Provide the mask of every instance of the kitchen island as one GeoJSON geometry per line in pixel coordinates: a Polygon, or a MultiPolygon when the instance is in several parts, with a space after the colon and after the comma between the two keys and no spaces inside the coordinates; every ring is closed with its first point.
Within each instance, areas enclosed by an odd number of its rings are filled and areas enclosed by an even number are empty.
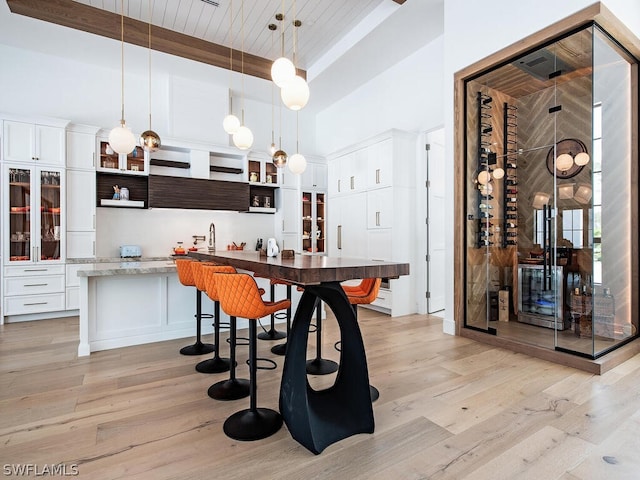
{"type": "MultiPolygon", "coordinates": [[[[181,285],[178,279],[174,262],[169,258],[165,260],[137,261],[101,262],[84,264],[78,269],[80,305],[80,341],[77,356],[86,356],[95,351],[192,336],[195,332],[195,290],[181,285]]],[[[203,302],[203,308],[210,314],[212,302],[203,302]]],[[[212,326],[203,324],[203,333],[212,331],[212,326]]]]}
{"type": "MultiPolygon", "coordinates": [[[[79,294],[79,337],[78,356],[88,356],[91,352],[180,338],[193,338],[196,331],[195,316],[195,288],[184,286],[179,282],[175,264],[171,256],[163,259],[111,259],[107,261],[97,259],[90,263],[78,261],[77,274],[80,281],[79,294]]],[[[213,302],[204,294],[202,300],[202,312],[213,314],[213,302]]],[[[213,332],[212,322],[202,322],[202,334],[208,334],[213,332]]],[[[268,288],[268,280],[256,279],[262,288],[268,288]]],[[[246,328],[246,321],[239,321],[238,328],[246,328]]],[[[222,322],[228,322],[228,316],[222,313],[222,322]]],[[[301,295],[294,293],[294,304],[301,295]]]]}
{"type": "Polygon", "coordinates": [[[313,453],[317,454],[333,443],[359,433],[374,433],[374,421],[365,350],[356,316],[340,284],[341,281],[377,277],[395,278],[409,274],[409,264],[357,259],[320,256],[296,255],[292,258],[270,257],[261,256],[258,252],[223,252],[189,253],[193,257],[253,272],[260,276],[285,280],[304,287],[304,292],[296,309],[288,339],[280,389],[279,410],[292,437],[313,453]],[[334,313],[340,329],[341,343],[339,368],[333,385],[327,389],[316,391],[308,384],[306,367],[307,345],[309,329],[318,299],[326,304],[334,313]]]}

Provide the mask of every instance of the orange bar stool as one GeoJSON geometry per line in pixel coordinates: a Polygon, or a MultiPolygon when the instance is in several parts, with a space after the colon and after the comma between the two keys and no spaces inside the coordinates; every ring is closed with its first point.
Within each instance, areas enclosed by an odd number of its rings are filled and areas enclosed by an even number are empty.
{"type": "MultiPolygon", "coordinates": [[[[348,300],[352,307],[357,321],[357,305],[371,304],[377,298],[381,283],[381,278],[365,278],[357,286],[342,285],[343,290],[347,296],[348,300]]],[[[370,386],[371,399],[373,403],[375,401],[379,398],[379,392],[377,388],[371,385],[370,386]]],[[[337,342],[336,347],[338,349],[337,345],[341,342],[337,342]]]]}
{"type": "MultiPolygon", "coordinates": [[[[306,373],[313,375],[325,375],[333,373],[337,371],[339,367],[337,362],[329,359],[322,359],[322,302],[318,297],[315,304],[316,314],[316,323],[315,327],[316,337],[316,358],[306,361],[306,373]]],[[[303,287],[297,287],[297,291],[304,291],[303,287]]]]}
{"type": "MultiPolygon", "coordinates": [[[[267,331],[261,332],[258,336],[259,339],[264,340],[277,340],[281,339],[286,338],[286,334],[275,329],[275,317],[280,319],[283,317],[276,317],[275,313],[271,315],[270,322],[270,329],[267,331]]],[[[269,278],[270,282],[270,299],[273,303],[275,296],[275,285],[288,285],[288,283],[284,281],[277,279],[273,278],[269,278]]],[[[287,297],[289,300],[291,299],[290,290],[290,283],[287,297]]],[[[290,309],[287,315],[287,319],[291,318],[290,317],[290,309]]],[[[266,276],[261,278],[267,278],[266,276]]]]}
{"type": "MultiPolygon", "coordinates": [[[[271,292],[271,300],[273,301],[275,290],[275,285],[286,285],[286,299],[291,301],[292,295],[292,283],[276,278],[270,278],[271,292]]],[[[279,312],[272,315],[272,323],[274,317],[280,319],[282,314],[286,315],[286,337],[288,338],[291,326],[291,304],[286,310],[286,312],[279,312]]],[[[284,356],[286,353],[286,348],[287,344],[285,341],[284,343],[276,345],[271,348],[271,352],[277,355],[284,356]]],[[[272,330],[273,328],[273,322],[272,324],[272,330]]]]}
{"type": "MultiPolygon", "coordinates": [[[[228,266],[223,266],[205,262],[193,262],[191,266],[196,284],[196,287],[205,292],[210,299],[214,302],[214,354],[213,358],[198,363],[195,368],[198,372],[205,373],[217,373],[230,371],[231,359],[220,357],[220,329],[223,324],[220,319],[220,308],[218,296],[215,287],[215,283],[208,281],[213,272],[224,273],[235,273],[235,268],[228,266]]],[[[224,326],[231,326],[225,323],[224,326]]],[[[235,364],[235,357],[232,362],[235,364]]]]}
{"type": "Polygon", "coordinates": [[[234,274],[213,273],[220,301],[221,307],[229,316],[247,318],[249,322],[249,354],[250,388],[250,405],[249,409],[238,411],[225,420],[223,428],[226,435],[237,440],[250,441],[265,438],[275,433],[281,428],[283,420],[279,412],[272,409],[257,407],[257,333],[256,324],[258,319],[284,309],[290,308],[291,301],[287,299],[275,302],[266,302],[262,300],[257,284],[251,275],[238,273],[234,274]]]}
{"type": "MultiPolygon", "coordinates": [[[[197,331],[196,334],[196,341],[193,345],[185,346],[179,352],[184,355],[201,355],[214,351],[214,345],[210,344],[206,344],[201,341],[201,322],[203,318],[212,318],[213,316],[209,314],[202,314],[202,299],[201,290],[196,287],[196,315],[195,313],[197,331]]],[[[191,264],[197,262],[191,259],[176,259],[175,262],[179,280],[184,286],[196,286],[195,280],[193,274],[191,264]]]]}
{"type": "MultiPolygon", "coordinates": [[[[228,362],[230,374],[229,379],[217,382],[209,387],[208,394],[211,398],[218,400],[235,400],[249,396],[250,391],[249,386],[249,380],[245,379],[240,379],[236,377],[236,349],[237,345],[236,326],[236,317],[230,317],[229,328],[230,335],[228,340],[230,351],[230,358],[228,362]]],[[[229,266],[215,266],[207,265],[202,268],[203,272],[207,295],[215,302],[214,305],[216,320],[220,318],[220,297],[216,285],[215,274],[220,273],[236,273],[236,268],[229,266]]],[[[216,345],[219,345],[219,335],[216,339],[216,345]]]]}

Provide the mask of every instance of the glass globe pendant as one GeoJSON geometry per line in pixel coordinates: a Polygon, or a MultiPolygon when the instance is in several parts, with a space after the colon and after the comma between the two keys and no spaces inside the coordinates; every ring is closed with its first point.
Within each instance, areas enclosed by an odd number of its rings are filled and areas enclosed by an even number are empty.
{"type": "Polygon", "coordinates": [[[253,144],[254,138],[253,134],[249,128],[243,125],[236,130],[236,131],[233,135],[233,142],[236,147],[242,150],[246,150],[250,148],[253,144]]]}
{"type": "Polygon", "coordinates": [[[232,135],[237,131],[240,126],[240,121],[236,115],[232,114],[228,114],[223,121],[223,127],[226,133],[232,135]]]}
{"type": "Polygon", "coordinates": [[[305,157],[301,153],[296,153],[289,158],[288,166],[292,173],[297,174],[301,174],[306,170],[307,162],[305,157]]]}
{"type": "Polygon", "coordinates": [[[147,130],[141,134],[139,140],[140,144],[144,150],[150,152],[154,152],[158,150],[161,146],[161,140],[158,134],[152,130],[147,130]]]}
{"type": "Polygon", "coordinates": [[[290,109],[296,111],[302,109],[308,102],[310,94],[309,88],[307,82],[301,77],[296,75],[293,79],[284,85],[281,89],[281,98],[284,104],[290,109]]]}
{"type": "Polygon", "coordinates": [[[110,131],[108,138],[110,146],[116,153],[123,154],[128,154],[132,152],[136,145],[136,140],[134,135],[126,125],[124,119],[121,122],[120,126],[116,127],[110,131]]]}
{"type": "Polygon", "coordinates": [[[271,76],[273,81],[277,86],[281,88],[290,81],[296,76],[296,72],[294,64],[288,58],[284,57],[280,57],[273,62],[271,69],[271,76]]]}
{"type": "Polygon", "coordinates": [[[287,159],[288,157],[285,151],[278,149],[274,154],[272,158],[273,164],[278,168],[283,168],[287,163],[287,159]]]}

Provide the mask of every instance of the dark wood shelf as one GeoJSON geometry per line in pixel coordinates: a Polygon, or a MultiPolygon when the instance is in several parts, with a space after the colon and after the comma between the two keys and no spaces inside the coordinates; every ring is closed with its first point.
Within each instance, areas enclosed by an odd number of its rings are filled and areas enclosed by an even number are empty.
{"type": "Polygon", "coordinates": [[[210,165],[209,170],[212,172],[225,173],[236,174],[240,174],[244,173],[242,168],[230,167],[218,166],[214,165],[210,165]]]}
{"type": "Polygon", "coordinates": [[[150,161],[150,165],[153,166],[167,167],[171,168],[186,169],[190,169],[190,163],[186,162],[159,159],[155,159],[151,158],[150,161]]]}

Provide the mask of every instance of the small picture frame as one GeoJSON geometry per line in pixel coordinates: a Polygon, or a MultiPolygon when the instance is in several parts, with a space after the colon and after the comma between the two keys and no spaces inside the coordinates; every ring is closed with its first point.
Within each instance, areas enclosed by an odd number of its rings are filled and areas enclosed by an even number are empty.
{"type": "Polygon", "coordinates": [[[271,206],[271,197],[269,196],[265,196],[263,200],[264,200],[264,207],[266,208],[270,208],[271,206]]]}

